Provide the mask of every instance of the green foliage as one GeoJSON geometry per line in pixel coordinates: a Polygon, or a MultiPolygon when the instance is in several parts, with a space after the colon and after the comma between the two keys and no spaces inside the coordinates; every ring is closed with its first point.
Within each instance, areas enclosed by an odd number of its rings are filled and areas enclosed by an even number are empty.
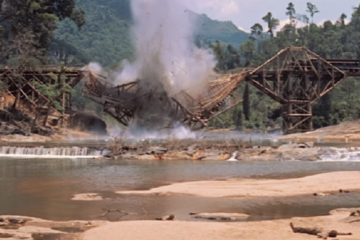
{"type": "Polygon", "coordinates": [[[246,41],[240,45],[240,55],[244,57],[246,61],[245,66],[246,66],[250,65],[250,61],[251,61],[254,55],[256,48],[256,47],[255,43],[251,40],[248,40],[246,41]]]}
{"type": "Polygon", "coordinates": [[[82,52],[81,53],[78,49],[64,41],[63,40],[53,39],[50,48],[50,53],[49,58],[51,63],[55,65],[57,65],[63,63],[68,66],[83,66],[89,63],[90,62],[90,58],[82,52]]]}
{"type": "Polygon", "coordinates": [[[132,59],[133,55],[133,49],[130,34],[130,29],[131,25],[129,21],[118,15],[119,7],[114,6],[114,1],[109,0],[105,1],[89,0],[78,1],[79,6],[86,11],[86,22],[88,23],[83,26],[82,31],[77,31],[77,26],[72,22],[68,20],[61,22],[55,34],[55,38],[63,42],[70,43],[85,56],[87,60],[98,62],[105,66],[113,66],[120,63],[124,59],[132,59]]]}
{"type": "Polygon", "coordinates": [[[286,15],[288,15],[289,16],[290,24],[293,24],[296,18],[296,12],[294,4],[291,1],[286,9],[287,11],[286,10],[286,15]]]}
{"type": "Polygon", "coordinates": [[[8,89],[8,85],[4,82],[0,82],[0,94],[1,94],[7,90],[8,89]]]}
{"type": "Polygon", "coordinates": [[[238,29],[233,23],[229,21],[223,22],[210,19],[206,14],[199,15],[195,14],[194,18],[196,23],[195,28],[196,35],[212,43],[219,41],[227,45],[239,46],[243,42],[247,40],[249,36],[249,34],[245,32],[238,29]]]}
{"type": "Polygon", "coordinates": [[[216,70],[222,72],[220,71],[224,71],[234,69],[240,66],[241,61],[240,60],[240,54],[238,50],[231,45],[227,45],[227,46],[219,41],[216,41],[215,44],[210,44],[210,46],[209,46],[212,50],[217,60],[216,70]]]}
{"type": "Polygon", "coordinates": [[[313,18],[315,14],[319,12],[319,11],[315,5],[309,2],[307,4],[307,8],[306,12],[307,10],[308,14],[309,12],[312,19],[312,24],[313,22],[313,18]]]}
{"type": "Polygon", "coordinates": [[[274,30],[278,27],[280,23],[279,19],[277,19],[273,17],[271,12],[270,11],[267,15],[262,18],[263,21],[267,23],[268,28],[268,32],[272,38],[273,36],[274,38],[274,30]]]}
{"type": "Polygon", "coordinates": [[[234,114],[234,123],[236,127],[236,129],[242,131],[243,129],[244,122],[243,117],[243,113],[241,108],[240,107],[236,107],[234,114]]]}
{"type": "Polygon", "coordinates": [[[71,86],[66,83],[66,76],[62,74],[61,75],[57,75],[49,72],[48,76],[52,79],[57,79],[57,80],[55,84],[47,83],[48,84],[41,83],[37,81],[33,81],[32,80],[31,85],[33,85],[37,91],[46,97],[50,102],[50,106],[54,106],[58,111],[62,111],[64,110],[61,105],[59,100],[60,96],[64,93],[68,93],[72,92],[72,90],[71,86]]]}
{"type": "Polygon", "coordinates": [[[67,19],[71,19],[79,29],[84,25],[84,10],[76,9],[75,0],[26,0],[0,0],[0,24],[3,43],[0,48],[0,63],[5,59],[15,55],[18,56],[25,55],[26,59],[29,56],[36,58],[43,62],[45,58],[40,58],[47,54],[54,31],[57,27],[58,22],[67,19]],[[28,34],[26,38],[23,37],[24,34],[28,34]]]}

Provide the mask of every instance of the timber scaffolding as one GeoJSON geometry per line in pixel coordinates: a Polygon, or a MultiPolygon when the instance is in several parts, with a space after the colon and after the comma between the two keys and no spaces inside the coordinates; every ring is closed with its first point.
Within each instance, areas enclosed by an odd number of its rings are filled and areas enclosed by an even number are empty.
{"type": "MultiPolygon", "coordinates": [[[[175,115],[181,118],[181,123],[188,126],[194,130],[206,127],[208,121],[238,104],[242,101],[238,100],[229,107],[221,110],[221,106],[224,105],[226,99],[237,89],[238,85],[242,80],[245,73],[239,74],[227,75],[219,79],[211,81],[208,87],[200,97],[195,99],[185,92],[181,92],[170,98],[171,104],[175,105],[175,115]]],[[[116,86],[106,82],[106,78],[88,71],[88,75],[84,92],[85,96],[94,101],[103,105],[103,110],[122,124],[128,126],[131,120],[134,116],[139,105],[138,99],[145,97],[152,98],[153,91],[144,94],[139,85],[140,80],[116,86]]]]}
{"type": "Polygon", "coordinates": [[[42,84],[54,84],[59,82],[61,77],[65,77],[65,82],[73,89],[84,77],[84,71],[77,68],[60,67],[52,66],[41,66],[34,69],[28,69],[20,71],[16,69],[7,68],[0,69],[0,82],[6,83],[7,89],[6,93],[21,102],[21,105],[26,109],[28,113],[35,113],[35,111],[49,110],[51,116],[53,116],[59,119],[64,117],[64,113],[70,113],[72,105],[71,92],[59,92],[58,96],[56,99],[62,106],[64,110],[60,112],[53,107],[49,107],[50,100],[38,91],[34,85],[35,82],[42,84]]]}
{"type": "MultiPolygon", "coordinates": [[[[239,104],[241,100],[235,98],[228,108],[225,103],[242,81],[247,81],[282,105],[283,113],[283,134],[313,131],[312,118],[312,104],[332,90],[349,76],[360,76],[360,60],[349,60],[325,59],[303,47],[290,47],[282,50],[272,58],[257,68],[250,70],[246,69],[240,73],[219,76],[216,80],[212,80],[200,96],[194,98],[183,92],[170,98],[176,105],[176,111],[182,114],[182,123],[193,129],[206,127],[209,120],[239,104]]],[[[116,86],[107,83],[105,78],[88,71],[86,87],[84,92],[87,97],[103,105],[103,110],[127,127],[139,107],[136,101],[139,97],[139,80],[125,84],[116,86]]]]}

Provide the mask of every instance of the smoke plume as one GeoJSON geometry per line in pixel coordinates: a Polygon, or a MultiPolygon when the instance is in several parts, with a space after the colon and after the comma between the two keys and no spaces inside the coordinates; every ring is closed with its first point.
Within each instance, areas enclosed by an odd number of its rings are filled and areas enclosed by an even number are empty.
{"type": "Polygon", "coordinates": [[[123,71],[116,79],[116,84],[120,84],[139,79],[151,86],[155,84],[157,87],[157,82],[161,84],[168,95],[172,97],[180,92],[185,91],[194,98],[198,97],[206,86],[210,77],[213,73],[213,69],[216,63],[213,55],[207,50],[197,48],[194,43],[194,33],[195,19],[192,13],[181,5],[181,0],[132,0],[132,8],[135,24],[132,31],[136,52],[136,62],[125,65],[123,71]]]}
{"type": "MultiPolygon", "coordinates": [[[[178,130],[183,128],[178,124],[184,119],[176,110],[176,105],[172,99],[176,98],[184,106],[190,104],[182,98],[176,96],[186,93],[194,99],[198,98],[207,86],[209,80],[214,73],[213,69],[216,65],[215,58],[207,49],[200,49],[195,46],[194,35],[196,18],[194,14],[181,5],[182,0],[132,0],[131,4],[134,22],[132,29],[132,35],[136,53],[136,59],[133,63],[126,60],[122,62],[122,70],[118,72],[108,73],[107,76],[113,79],[116,86],[138,80],[139,90],[136,102],[138,107],[133,120],[128,129],[134,135],[141,137],[142,133],[148,135],[152,133],[161,135],[160,131],[178,130]]],[[[90,66],[100,72],[97,65],[90,66]]]]}

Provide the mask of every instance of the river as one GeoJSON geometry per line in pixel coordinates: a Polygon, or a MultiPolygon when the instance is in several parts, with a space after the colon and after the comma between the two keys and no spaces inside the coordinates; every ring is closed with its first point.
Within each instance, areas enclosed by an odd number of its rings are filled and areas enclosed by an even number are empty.
{"type": "Polygon", "coordinates": [[[252,216],[249,220],[275,219],[297,216],[311,216],[327,214],[329,210],[339,207],[356,207],[360,199],[360,194],[352,193],[346,197],[346,201],[338,196],[330,196],[318,198],[311,196],[280,198],[240,199],[231,198],[218,199],[181,195],[118,195],[113,192],[121,190],[143,190],[177,182],[235,178],[290,178],[326,172],[360,170],[360,163],[348,161],[338,162],[312,162],[290,161],[254,162],[180,161],[153,160],[145,161],[134,160],[55,158],[10,158],[2,156],[0,160],[0,214],[23,215],[53,220],[87,220],[100,219],[112,221],[142,219],[151,219],[168,214],[175,214],[179,220],[195,220],[190,218],[189,212],[239,212],[248,214],[252,216]],[[97,193],[107,199],[98,201],[71,201],[72,195],[80,193],[97,193]],[[118,209],[139,214],[124,216],[114,212],[102,217],[105,209],[118,209]]]}

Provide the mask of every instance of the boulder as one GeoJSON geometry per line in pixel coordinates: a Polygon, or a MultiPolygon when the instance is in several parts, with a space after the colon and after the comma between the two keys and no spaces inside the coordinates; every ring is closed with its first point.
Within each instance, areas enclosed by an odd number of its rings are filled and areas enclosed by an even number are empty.
{"type": "Polygon", "coordinates": [[[166,148],[158,147],[154,147],[152,148],[148,151],[145,153],[150,155],[151,154],[162,155],[166,153],[167,153],[168,149],[166,148]]]}
{"type": "Polygon", "coordinates": [[[80,112],[75,112],[69,117],[68,126],[71,128],[90,133],[100,135],[107,135],[106,127],[107,127],[105,122],[103,120],[96,116],[90,113],[80,112]]]}

